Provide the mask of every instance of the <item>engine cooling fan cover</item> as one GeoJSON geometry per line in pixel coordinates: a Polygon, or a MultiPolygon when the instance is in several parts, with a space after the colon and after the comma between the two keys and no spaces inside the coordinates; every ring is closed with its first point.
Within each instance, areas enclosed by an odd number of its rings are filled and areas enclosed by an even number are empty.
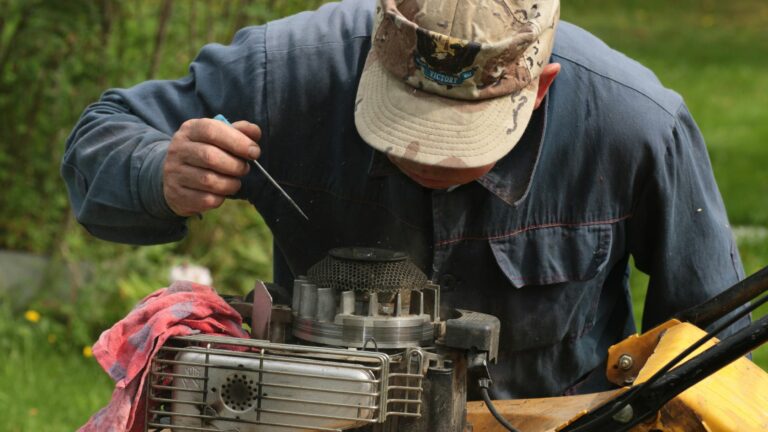
{"type": "Polygon", "coordinates": [[[409,260],[406,253],[377,248],[368,248],[348,247],[330,250],[327,256],[309,269],[307,275],[308,279],[319,286],[333,288],[337,291],[355,291],[376,292],[380,293],[421,289],[427,282],[427,277],[420,269],[409,260]]]}

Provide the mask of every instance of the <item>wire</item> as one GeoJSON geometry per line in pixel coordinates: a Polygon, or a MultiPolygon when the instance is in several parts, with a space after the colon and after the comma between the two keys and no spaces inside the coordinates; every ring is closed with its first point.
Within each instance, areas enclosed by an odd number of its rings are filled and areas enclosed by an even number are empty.
{"type": "Polygon", "coordinates": [[[519,432],[514,426],[509,423],[507,419],[502,416],[496,409],[490,397],[488,392],[488,388],[491,384],[491,380],[487,378],[481,378],[478,382],[480,389],[481,394],[484,401],[488,409],[497,421],[510,432],[519,432]]]}
{"type": "Polygon", "coordinates": [[[640,386],[650,386],[663,376],[667,372],[678,363],[688,356],[706,342],[714,337],[722,331],[746,315],[750,313],[768,301],[768,294],[765,297],[753,303],[747,308],[732,317],[704,336],[669,362],[661,369],[640,386]]]}
{"type": "Polygon", "coordinates": [[[370,336],[365,342],[362,348],[364,350],[366,350],[369,342],[372,342],[374,347],[375,352],[379,352],[378,344],[373,336],[370,336]]]}
{"type": "Polygon", "coordinates": [[[628,395],[625,400],[616,404],[613,408],[596,418],[582,425],[568,431],[571,432],[581,432],[589,430],[590,427],[598,424],[607,418],[614,415],[626,406],[633,402],[644,389],[649,387],[657,381],[673,367],[709,340],[740,319],[753,311],[768,301],[768,294],[724,322],[698,340],[677,356],[666,364],[645,382],[629,390],[625,395],[628,395]]]}

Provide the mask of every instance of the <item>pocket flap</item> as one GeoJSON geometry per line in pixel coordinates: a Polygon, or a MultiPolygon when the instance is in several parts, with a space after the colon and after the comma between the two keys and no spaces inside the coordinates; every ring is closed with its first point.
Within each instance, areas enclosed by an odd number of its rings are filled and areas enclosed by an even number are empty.
{"type": "Polygon", "coordinates": [[[581,226],[551,226],[527,230],[514,236],[491,240],[490,245],[498,265],[514,287],[519,288],[531,285],[547,285],[573,281],[585,281],[593,278],[605,267],[611,245],[612,233],[610,225],[585,225],[581,226]]]}

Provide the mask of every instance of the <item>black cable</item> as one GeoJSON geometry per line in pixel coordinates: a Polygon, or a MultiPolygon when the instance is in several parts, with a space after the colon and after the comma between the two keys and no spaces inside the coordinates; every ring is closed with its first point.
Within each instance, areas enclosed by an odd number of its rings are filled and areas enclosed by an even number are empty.
{"type": "Polygon", "coordinates": [[[378,344],[373,336],[370,336],[365,342],[362,348],[362,350],[366,350],[369,342],[372,342],[374,347],[375,352],[379,352],[378,344]]]}
{"type": "Polygon", "coordinates": [[[490,397],[488,392],[488,388],[491,384],[491,380],[486,378],[481,378],[478,382],[480,389],[481,394],[484,401],[488,409],[497,421],[510,432],[519,432],[513,425],[509,423],[507,419],[502,416],[496,409],[490,397]]]}
{"type": "Polygon", "coordinates": [[[661,369],[641,385],[649,387],[659,379],[659,378],[709,340],[711,339],[741,318],[750,313],[768,301],[768,294],[765,297],[753,303],[747,308],[732,317],[701,338],[696,342],[669,362],[661,369]]]}
{"type": "Polygon", "coordinates": [[[768,295],[753,303],[749,306],[724,322],[698,340],[677,356],[670,361],[647,380],[641,384],[632,388],[625,394],[626,400],[616,403],[613,408],[596,418],[583,425],[568,430],[570,432],[582,432],[587,431],[591,427],[614,415],[634,401],[644,389],[649,387],[657,381],[673,367],[709,340],[740,319],[753,311],[768,301],[768,295]]]}

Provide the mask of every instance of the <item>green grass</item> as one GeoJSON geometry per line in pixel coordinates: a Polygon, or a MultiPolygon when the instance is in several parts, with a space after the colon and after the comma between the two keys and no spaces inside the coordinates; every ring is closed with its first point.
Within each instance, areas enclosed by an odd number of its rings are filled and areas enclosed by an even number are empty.
{"type": "Polygon", "coordinates": [[[108,402],[112,391],[112,383],[93,358],[86,359],[76,354],[63,355],[59,353],[48,352],[44,349],[34,349],[27,352],[15,354],[4,360],[0,377],[3,384],[0,390],[0,397],[2,425],[0,430],[11,431],[71,431],[85,423],[89,417],[108,402]]]}
{"type": "Polygon", "coordinates": [[[6,330],[13,328],[14,334],[9,342],[7,332],[0,333],[5,340],[0,344],[4,349],[3,359],[0,363],[0,431],[16,432],[29,431],[71,431],[84,424],[89,417],[109,401],[113,386],[112,382],[92,357],[86,359],[80,349],[68,345],[60,336],[52,344],[42,322],[36,324],[4,315],[2,327],[6,330]]]}
{"type": "Polygon", "coordinates": [[[600,37],[610,45],[632,57],[654,70],[664,85],[677,91],[684,97],[707,142],[715,174],[733,224],[768,226],[768,147],[768,78],[768,4],[761,0],[743,0],[736,2],[718,2],[710,0],[683,0],[672,2],[660,0],[601,2],[590,0],[569,0],[562,5],[562,18],[578,24],[600,37]]]}

